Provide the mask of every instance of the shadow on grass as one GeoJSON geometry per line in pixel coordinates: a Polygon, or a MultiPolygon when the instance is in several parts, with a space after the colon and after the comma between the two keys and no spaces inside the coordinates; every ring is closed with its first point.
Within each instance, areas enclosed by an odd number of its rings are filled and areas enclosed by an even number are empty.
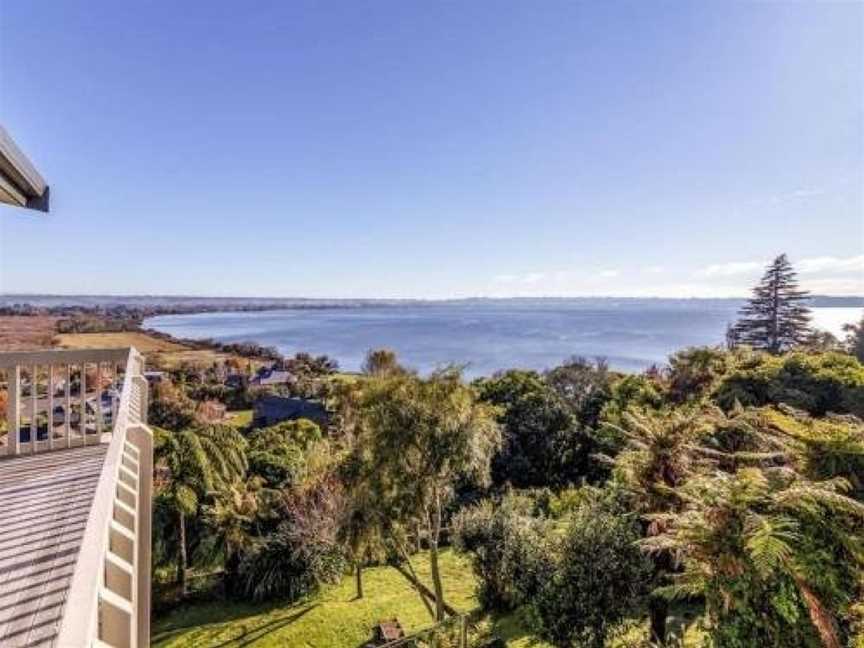
{"type": "Polygon", "coordinates": [[[508,643],[522,639],[527,641],[526,646],[545,645],[530,631],[528,622],[523,610],[520,609],[510,613],[496,614],[491,617],[492,625],[492,630],[495,636],[499,637],[508,643]]]}
{"type": "MultiPolygon", "coordinates": [[[[244,631],[238,636],[227,639],[217,644],[211,644],[209,648],[243,648],[295,622],[317,607],[319,604],[314,604],[291,614],[275,618],[244,631]]],[[[151,640],[154,644],[170,640],[188,630],[202,627],[197,622],[186,626],[180,626],[164,630],[152,636],[151,640]]],[[[231,620],[225,616],[219,619],[220,623],[231,620]]],[[[245,615],[239,614],[234,618],[240,618],[245,615]]]]}

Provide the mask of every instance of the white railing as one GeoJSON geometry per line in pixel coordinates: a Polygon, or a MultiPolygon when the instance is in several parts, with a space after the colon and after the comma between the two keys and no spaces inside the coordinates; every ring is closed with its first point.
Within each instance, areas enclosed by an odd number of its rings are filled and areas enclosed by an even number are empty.
{"type": "Polygon", "coordinates": [[[47,351],[0,354],[0,371],[5,370],[8,394],[6,455],[18,455],[100,443],[108,445],[93,499],[55,643],[58,648],[80,648],[90,646],[112,646],[118,648],[144,648],[149,645],[151,555],[152,435],[146,424],[148,397],[143,358],[135,349],[47,351]]]}

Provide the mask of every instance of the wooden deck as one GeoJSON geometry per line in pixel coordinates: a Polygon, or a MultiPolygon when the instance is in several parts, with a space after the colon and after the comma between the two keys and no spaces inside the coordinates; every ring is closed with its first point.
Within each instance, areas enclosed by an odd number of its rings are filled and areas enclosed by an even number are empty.
{"type": "Polygon", "coordinates": [[[58,631],[68,590],[108,444],[90,446],[0,459],[0,645],[4,648],[21,647],[52,646],[58,631]]]}

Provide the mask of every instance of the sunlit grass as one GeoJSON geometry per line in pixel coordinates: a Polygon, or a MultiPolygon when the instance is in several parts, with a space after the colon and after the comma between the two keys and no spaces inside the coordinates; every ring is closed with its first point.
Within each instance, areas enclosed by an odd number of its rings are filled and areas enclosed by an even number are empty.
{"type": "MultiPolygon", "coordinates": [[[[397,617],[409,633],[432,625],[433,621],[416,592],[398,571],[390,567],[375,567],[364,570],[364,598],[356,601],[353,576],[348,576],[338,585],[326,588],[316,596],[295,604],[263,604],[215,602],[184,606],[155,621],[153,629],[153,645],[164,648],[195,647],[238,648],[242,646],[275,647],[355,648],[371,638],[371,629],[379,620],[397,617]]],[[[448,602],[458,610],[467,612],[477,605],[473,595],[474,579],[467,559],[448,550],[441,555],[442,576],[448,602]]],[[[411,560],[420,578],[431,585],[426,554],[421,554],[411,560]]]]}

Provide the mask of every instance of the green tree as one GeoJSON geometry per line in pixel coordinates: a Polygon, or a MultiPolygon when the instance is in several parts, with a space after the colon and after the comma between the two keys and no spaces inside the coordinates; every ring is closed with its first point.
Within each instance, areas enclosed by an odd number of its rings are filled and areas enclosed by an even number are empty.
{"type": "Polygon", "coordinates": [[[847,333],[846,344],[848,352],[856,357],[860,362],[864,363],[864,315],[857,324],[846,324],[843,329],[847,333]]]}
{"type": "Polygon", "coordinates": [[[611,388],[614,378],[605,360],[599,359],[593,362],[580,357],[573,357],[561,365],[546,372],[544,378],[547,384],[569,405],[574,415],[582,427],[595,427],[598,423],[601,411],[606,403],[611,397],[611,388]]]}
{"type": "Polygon", "coordinates": [[[279,423],[273,426],[255,430],[248,436],[249,446],[247,453],[250,473],[262,477],[269,488],[283,488],[294,486],[308,476],[310,467],[309,456],[311,450],[316,446],[323,443],[323,436],[318,425],[306,418],[279,423]]]}
{"type": "MultiPolygon", "coordinates": [[[[629,495],[634,510],[642,515],[673,510],[680,506],[674,490],[698,470],[702,458],[696,451],[711,428],[711,420],[698,410],[675,410],[667,414],[628,412],[623,415],[623,425],[618,429],[626,443],[625,449],[614,460],[614,478],[629,495]]],[[[652,640],[663,644],[666,639],[666,622],[669,606],[663,597],[655,596],[649,602],[652,640]]],[[[657,551],[654,556],[655,582],[663,583],[675,567],[672,553],[657,551]]],[[[646,525],[642,532],[649,537],[657,534],[660,529],[655,525],[646,525]]]]}
{"type": "Polygon", "coordinates": [[[700,400],[707,396],[729,369],[731,364],[730,354],[718,348],[704,347],[692,347],[677,352],[670,357],[668,374],[669,386],[669,398],[676,404],[700,400]]]}
{"type": "Polygon", "coordinates": [[[373,376],[378,376],[403,372],[406,370],[399,364],[396,352],[390,349],[382,348],[368,351],[362,367],[363,373],[373,376]]]}
{"type": "Polygon", "coordinates": [[[195,401],[188,397],[182,388],[174,385],[168,379],[156,384],[152,391],[148,411],[148,420],[151,425],[169,430],[175,431],[189,428],[195,425],[197,421],[195,401]]]}
{"type": "Polygon", "coordinates": [[[258,476],[247,479],[239,479],[217,491],[214,496],[212,504],[204,507],[205,518],[215,541],[211,547],[218,550],[224,558],[227,585],[232,590],[237,581],[238,571],[241,555],[253,545],[256,538],[262,535],[261,521],[272,517],[278,492],[264,487],[264,480],[258,476]]]}
{"type": "Polygon", "coordinates": [[[753,296],[740,312],[741,317],[735,326],[735,337],[738,342],[776,354],[805,343],[809,334],[810,311],[804,304],[808,298],[808,292],[799,290],[795,272],[785,254],[781,254],[768,266],[760,283],[753,290],[753,296]]]}
{"type": "Polygon", "coordinates": [[[183,595],[187,593],[186,578],[188,567],[186,528],[186,518],[197,513],[201,499],[243,476],[246,468],[245,439],[231,426],[213,426],[196,430],[182,430],[178,432],[157,429],[156,450],[157,472],[162,472],[163,482],[160,487],[159,501],[168,507],[176,515],[178,536],[177,579],[183,595]]]}
{"type": "Polygon", "coordinates": [[[635,613],[647,592],[652,568],[650,560],[636,545],[640,532],[638,521],[606,503],[595,502],[579,506],[570,520],[566,532],[553,553],[548,577],[543,578],[529,604],[530,614],[540,634],[561,646],[584,646],[592,648],[603,648],[625,618],[635,613]]]}
{"type": "Polygon", "coordinates": [[[683,507],[650,516],[653,524],[663,531],[641,541],[642,547],[655,554],[675,553],[683,562],[684,570],[659,592],[669,597],[705,596],[709,630],[715,646],[818,646],[841,648],[837,613],[851,604],[860,567],[860,538],[853,534],[864,519],[864,505],[843,494],[849,485],[842,479],[812,482],[787,469],[763,469],[752,467],[739,469],[736,473],[714,472],[692,478],[678,489],[683,507]]]}
{"type": "Polygon", "coordinates": [[[346,548],[354,567],[356,598],[361,600],[364,596],[362,574],[364,564],[369,561],[379,559],[385,554],[385,541],[380,509],[372,493],[362,485],[358,484],[351,487],[339,524],[338,539],[346,548]]]}
{"type": "Polygon", "coordinates": [[[775,404],[785,404],[821,416],[829,412],[854,414],[860,417],[864,415],[864,366],[856,359],[844,353],[813,353],[793,352],[776,357],[763,353],[752,354],[724,377],[712,395],[713,401],[728,411],[736,402],[745,406],[775,404]]]}
{"type": "Polygon", "coordinates": [[[478,401],[473,390],[462,383],[459,370],[449,369],[434,373],[428,379],[399,375],[370,380],[364,390],[361,408],[363,438],[358,446],[364,456],[363,474],[372,492],[392,519],[407,529],[421,528],[429,546],[430,567],[436,600],[436,619],[443,620],[445,613],[444,593],[438,561],[438,550],[446,506],[453,496],[454,487],[460,478],[470,477],[481,483],[488,483],[491,458],[500,443],[500,433],[492,406],[478,401]]]}
{"type": "Polygon", "coordinates": [[[493,483],[500,486],[508,483],[519,488],[567,484],[583,474],[585,466],[577,466],[581,438],[577,423],[565,401],[536,372],[512,370],[478,382],[477,387],[481,399],[499,407],[498,420],[502,427],[503,443],[492,464],[493,483]]]}

